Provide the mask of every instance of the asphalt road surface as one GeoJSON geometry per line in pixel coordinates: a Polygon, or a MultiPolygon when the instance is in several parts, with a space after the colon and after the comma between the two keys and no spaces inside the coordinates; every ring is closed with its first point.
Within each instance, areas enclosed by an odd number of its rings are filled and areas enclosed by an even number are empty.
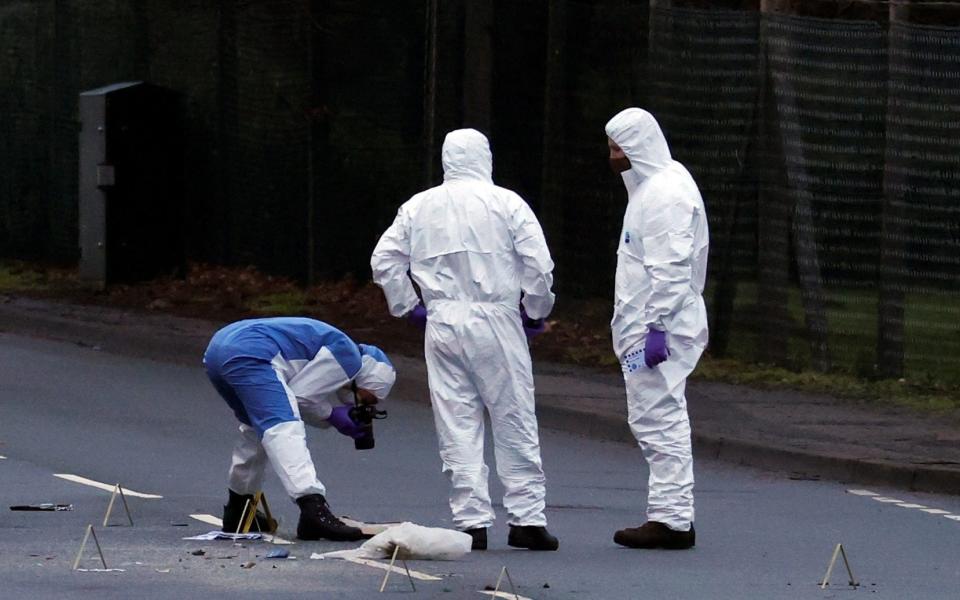
{"type": "MultiPolygon", "coordinates": [[[[374,598],[386,571],[342,560],[310,560],[311,553],[352,547],[348,544],[303,541],[287,547],[296,560],[263,558],[273,546],[267,542],[187,541],[181,538],[215,529],[190,515],[219,515],[226,496],[225,478],[236,427],[233,416],[208,383],[198,361],[195,369],[111,355],[88,347],[0,334],[0,594],[0,598],[374,598]],[[93,524],[109,567],[123,571],[97,572],[71,570],[87,524],[93,524]],[[101,527],[111,492],[54,476],[67,474],[161,498],[127,497],[135,526],[129,527],[118,499],[109,527],[101,527]],[[8,506],[43,502],[73,504],[72,512],[11,512],[8,506]]],[[[671,599],[888,598],[957,599],[960,593],[960,516],[960,498],[807,480],[790,474],[750,470],[703,460],[697,462],[697,548],[681,552],[628,550],[612,544],[614,530],[642,522],[646,472],[637,448],[542,429],[541,438],[548,485],[548,526],[562,541],[557,553],[534,553],[507,548],[503,510],[490,535],[491,549],[454,561],[411,561],[416,593],[404,575],[392,574],[385,593],[420,598],[484,598],[505,565],[521,598],[671,599]],[[842,543],[860,588],[850,588],[842,559],[835,566],[829,588],[818,587],[837,543],[842,543]]],[[[409,521],[430,526],[450,526],[430,407],[420,399],[397,397],[387,400],[390,418],[377,423],[377,449],[356,452],[351,441],[333,431],[308,430],[311,450],[335,512],[373,522],[409,521]]],[[[280,536],[293,540],[298,512],[270,473],[264,491],[281,523],[280,536]]],[[[81,559],[80,568],[101,567],[92,541],[81,559]]],[[[496,499],[503,493],[493,477],[491,491],[496,499]]]]}

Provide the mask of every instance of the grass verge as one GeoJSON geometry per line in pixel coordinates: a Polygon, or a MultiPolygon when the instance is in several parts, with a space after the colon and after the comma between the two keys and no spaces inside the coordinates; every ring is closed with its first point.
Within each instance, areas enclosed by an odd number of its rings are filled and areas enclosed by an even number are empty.
{"type": "MultiPolygon", "coordinates": [[[[305,315],[330,322],[363,341],[384,344],[397,351],[415,354],[422,352],[422,334],[389,316],[380,290],[372,284],[347,278],[303,288],[290,280],[261,273],[252,267],[233,268],[196,264],[191,266],[185,278],[162,278],[132,285],[116,285],[100,292],[86,290],[78,282],[74,270],[14,261],[0,261],[0,293],[19,294],[75,302],[165,312],[223,322],[246,317],[277,315],[305,315]]],[[[888,403],[934,413],[960,410],[960,386],[938,376],[940,367],[926,372],[918,370],[922,363],[913,358],[907,362],[908,376],[899,380],[874,381],[854,376],[856,371],[841,361],[836,372],[826,373],[787,369],[751,362],[748,357],[716,358],[707,352],[693,376],[697,379],[769,389],[789,389],[835,396],[860,401],[888,403]]],[[[536,358],[612,371],[619,369],[611,347],[609,330],[610,304],[607,300],[572,300],[561,297],[551,321],[551,332],[534,340],[531,347],[536,358]]],[[[846,338],[861,340],[872,348],[872,339],[865,335],[846,338]]],[[[842,314],[834,309],[831,319],[842,324],[842,314]]],[[[866,322],[854,311],[850,323],[866,322]]],[[[920,326],[930,328],[931,316],[927,315],[920,326]]],[[[846,298],[850,304],[865,305],[858,298],[846,298]]],[[[850,326],[837,328],[849,332],[850,326]]]]}

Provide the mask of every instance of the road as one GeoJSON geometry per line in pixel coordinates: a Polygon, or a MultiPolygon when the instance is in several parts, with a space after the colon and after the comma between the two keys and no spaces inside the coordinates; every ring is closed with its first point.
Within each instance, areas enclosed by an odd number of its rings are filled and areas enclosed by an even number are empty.
{"type": "MultiPolygon", "coordinates": [[[[351,546],[325,542],[301,542],[289,547],[296,560],[264,560],[268,543],[196,542],[182,539],[214,528],[191,518],[190,514],[219,514],[226,496],[225,475],[235,431],[234,419],[207,382],[199,364],[193,368],[107,354],[88,347],[0,334],[0,526],[0,598],[256,598],[271,597],[369,598],[378,591],[384,570],[339,560],[309,560],[309,554],[351,546]],[[100,543],[112,572],[77,572],[70,570],[87,524],[101,524],[111,493],[53,476],[71,474],[163,498],[128,497],[135,526],[125,526],[122,507],[118,504],[109,527],[96,527],[100,543]],[[41,502],[70,503],[75,509],[61,512],[13,512],[6,506],[41,502]]],[[[509,549],[503,520],[491,530],[491,549],[450,562],[410,561],[409,568],[438,580],[417,580],[415,598],[484,598],[478,591],[493,585],[505,565],[522,597],[541,599],[690,598],[737,599],[845,598],[856,592],[874,598],[957,599],[960,588],[960,516],[960,497],[911,493],[858,486],[790,478],[789,474],[744,469],[709,461],[697,462],[697,548],[686,552],[628,550],[611,543],[614,529],[641,523],[646,474],[637,448],[542,429],[543,457],[548,480],[548,520],[562,544],[558,553],[534,553],[509,549]],[[818,585],[837,543],[842,543],[861,587],[855,592],[847,585],[842,561],[834,569],[831,586],[822,591],[818,585]]],[[[432,526],[449,526],[445,480],[441,474],[429,406],[416,398],[389,398],[390,419],[378,423],[376,450],[355,452],[351,441],[331,431],[309,431],[311,449],[335,511],[369,521],[409,521],[432,526]]],[[[298,513],[271,473],[264,490],[281,522],[281,536],[293,539],[298,513]]],[[[391,575],[387,592],[411,593],[405,576],[391,575]]],[[[99,567],[92,544],[80,567],[99,567]]],[[[502,490],[493,478],[492,494],[499,498],[502,490]]]]}

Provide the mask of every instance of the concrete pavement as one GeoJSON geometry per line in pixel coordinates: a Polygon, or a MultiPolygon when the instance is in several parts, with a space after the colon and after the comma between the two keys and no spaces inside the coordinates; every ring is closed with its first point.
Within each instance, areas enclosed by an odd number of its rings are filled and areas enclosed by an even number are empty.
{"type": "MultiPolygon", "coordinates": [[[[687,392],[696,456],[711,457],[742,465],[790,472],[791,477],[802,479],[828,479],[865,484],[880,484],[918,491],[960,494],[960,423],[897,408],[784,390],[762,390],[711,382],[691,381],[687,392]]],[[[222,323],[117,308],[69,304],[4,295],[0,299],[0,331],[74,342],[108,352],[198,366],[209,337],[222,323]]],[[[622,379],[616,374],[560,364],[536,362],[535,367],[540,425],[601,439],[634,443],[627,425],[622,379]]],[[[422,357],[390,355],[398,369],[398,389],[408,397],[428,400],[425,366],[422,357]]],[[[390,342],[370,339],[381,344],[389,352],[390,342]]]]}

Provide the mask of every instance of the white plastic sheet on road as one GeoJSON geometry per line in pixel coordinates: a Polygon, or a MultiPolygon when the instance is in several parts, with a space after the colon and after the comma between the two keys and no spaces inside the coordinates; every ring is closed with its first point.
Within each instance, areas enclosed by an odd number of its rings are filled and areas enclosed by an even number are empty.
{"type": "Polygon", "coordinates": [[[345,525],[358,528],[366,535],[370,536],[374,536],[392,527],[402,524],[398,522],[388,523],[368,523],[354,519],[348,516],[341,516],[340,519],[345,525]]]}
{"type": "Polygon", "coordinates": [[[403,560],[457,560],[471,551],[472,538],[469,534],[450,529],[426,527],[409,522],[405,522],[388,529],[368,540],[358,548],[310,555],[312,559],[338,558],[343,559],[374,558],[391,558],[398,547],[397,558],[403,560]]]}

